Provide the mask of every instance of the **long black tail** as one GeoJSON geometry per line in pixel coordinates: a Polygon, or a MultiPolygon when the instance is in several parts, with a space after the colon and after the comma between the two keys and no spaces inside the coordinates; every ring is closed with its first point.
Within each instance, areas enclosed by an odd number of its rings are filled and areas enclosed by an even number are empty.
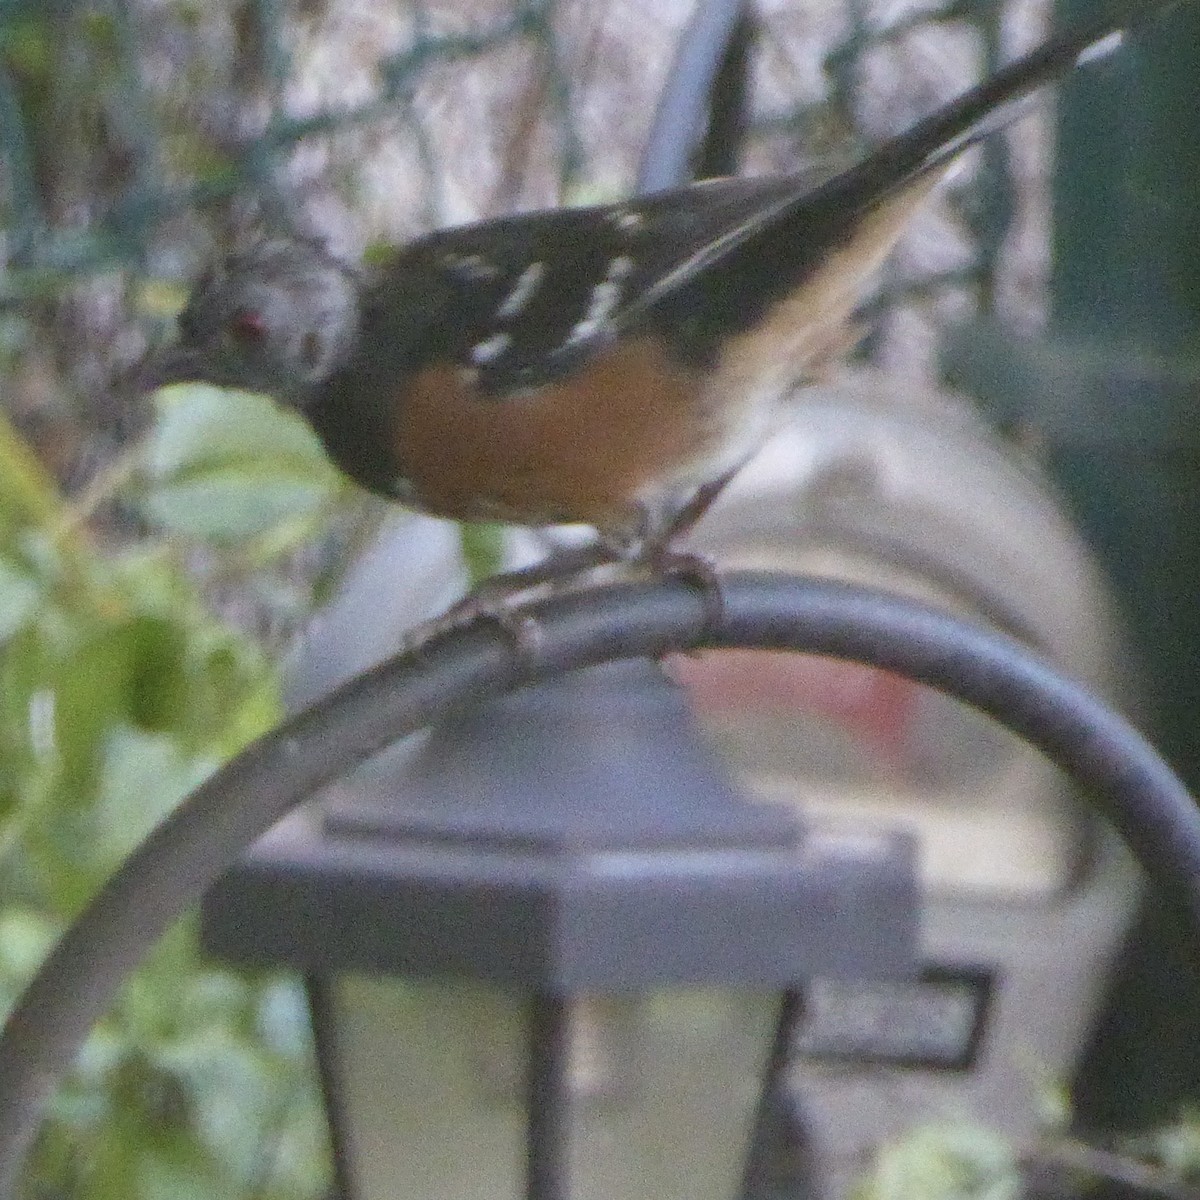
{"type": "Polygon", "coordinates": [[[830,254],[857,237],[873,237],[884,252],[901,232],[906,218],[902,206],[897,218],[867,232],[867,220],[891,198],[911,191],[913,208],[920,203],[927,177],[945,167],[962,152],[1020,116],[1033,92],[1069,73],[1078,64],[1117,48],[1124,33],[1145,24],[1181,0],[1147,0],[1133,8],[1126,0],[1092,22],[1061,34],[1001,69],[957,99],[876,148],[859,163],[814,187],[799,186],[793,199],[776,191],[769,213],[763,211],[711,253],[708,272],[686,281],[656,302],[658,316],[686,354],[690,340],[703,347],[715,336],[754,328],[763,311],[804,283],[830,254]]]}
{"type": "Polygon", "coordinates": [[[825,192],[841,206],[852,210],[873,202],[917,175],[936,168],[1021,115],[1023,103],[1034,91],[1065,76],[1078,65],[1116,49],[1125,33],[1148,23],[1179,0],[1152,0],[1134,7],[1127,4],[1109,7],[1106,14],[1078,28],[1061,33],[1024,56],[1007,65],[951,103],[875,149],[868,157],[810,194],[814,202],[825,192]]]}

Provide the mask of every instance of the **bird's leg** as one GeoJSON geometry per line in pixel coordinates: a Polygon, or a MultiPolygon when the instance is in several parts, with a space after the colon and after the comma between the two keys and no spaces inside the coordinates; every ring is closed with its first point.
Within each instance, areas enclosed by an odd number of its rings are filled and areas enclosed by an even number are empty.
{"type": "Polygon", "coordinates": [[[725,602],[718,573],[710,559],[693,551],[675,549],[674,543],[688,532],[706,513],[740,468],[740,464],[719,477],[702,485],[683,507],[676,512],[660,534],[648,542],[645,551],[645,560],[658,577],[679,577],[694,585],[700,595],[704,613],[704,626],[706,630],[716,629],[724,622],[725,602]]]}
{"type": "Polygon", "coordinates": [[[520,598],[542,587],[554,588],[567,584],[586,572],[614,561],[619,554],[603,540],[581,546],[556,550],[539,562],[485,578],[466,595],[443,613],[412,627],[404,637],[404,650],[418,650],[433,638],[478,620],[492,620],[509,634],[519,651],[532,652],[537,650],[537,634],[535,622],[516,608],[520,598]]]}
{"type": "Polygon", "coordinates": [[[563,584],[588,571],[614,561],[615,551],[601,540],[579,546],[555,549],[542,560],[524,567],[500,573],[484,579],[454,608],[480,606],[488,610],[504,604],[510,604],[517,597],[538,588],[563,584]]]}
{"type": "Polygon", "coordinates": [[[725,600],[718,571],[709,558],[696,552],[677,550],[667,545],[657,548],[648,561],[651,569],[657,578],[679,578],[691,585],[700,597],[703,613],[703,628],[706,633],[721,628],[725,617],[725,600]]]}
{"type": "Polygon", "coordinates": [[[510,636],[519,652],[537,652],[537,624],[517,608],[518,599],[541,587],[556,589],[573,582],[589,571],[624,560],[643,565],[656,577],[681,577],[694,584],[701,595],[707,628],[717,627],[724,618],[724,598],[713,563],[698,553],[673,549],[673,544],[700,520],[736,472],[736,468],[703,485],[660,529],[654,529],[647,513],[638,536],[628,542],[605,536],[581,546],[558,550],[537,563],[486,578],[442,614],[416,625],[404,635],[403,649],[417,651],[435,637],[481,619],[494,621],[510,636]]]}
{"type": "Polygon", "coordinates": [[[661,546],[665,549],[672,542],[685,535],[703,517],[725,488],[740,470],[742,463],[735,466],[720,476],[702,485],[687,502],[673,515],[660,539],[661,546]]]}

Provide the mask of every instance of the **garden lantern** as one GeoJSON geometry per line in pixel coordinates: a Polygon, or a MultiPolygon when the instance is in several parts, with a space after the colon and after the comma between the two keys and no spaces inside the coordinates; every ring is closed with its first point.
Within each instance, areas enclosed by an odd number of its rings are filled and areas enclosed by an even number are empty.
{"type": "MultiPolygon", "coordinates": [[[[204,907],[204,934],[213,951],[243,963],[287,965],[307,975],[342,1200],[411,1197],[423,1200],[731,1198],[762,1193],[786,1142],[802,1137],[803,1114],[788,1114],[781,1074],[804,980],[905,978],[915,971],[916,885],[910,844],[897,834],[847,836],[805,827],[788,811],[743,798],[695,733],[683,697],[654,664],[638,661],[593,668],[479,707],[422,735],[390,779],[347,784],[279,824],[210,892],[204,907]]],[[[802,1175],[802,1146],[787,1168],[802,1175]]]]}

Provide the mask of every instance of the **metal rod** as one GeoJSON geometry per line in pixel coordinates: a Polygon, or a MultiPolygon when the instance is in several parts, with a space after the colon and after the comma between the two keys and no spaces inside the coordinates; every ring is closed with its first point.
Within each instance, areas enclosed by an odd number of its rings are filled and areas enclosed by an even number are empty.
{"type": "Polygon", "coordinates": [[[165,928],[221,874],[247,844],[308,795],[402,736],[472,702],[571,669],[619,658],[653,656],[698,645],[801,650],[849,659],[900,673],[972,704],[1039,748],[1074,778],[1134,851],[1165,903],[1183,903],[1195,929],[1200,925],[1200,812],[1182,782],[1134,728],[1026,647],[999,633],[897,596],[840,583],[741,572],[721,578],[722,621],[694,584],[681,577],[612,584],[557,596],[519,610],[536,623],[540,636],[519,647],[497,622],[477,622],[369,671],[252,745],[198,788],[134,851],[66,932],[9,1014],[0,1041],[0,1198],[18,1196],[21,1169],[48,1102],[92,1025],[111,1004],[123,980],[165,928]]]}
{"type": "Polygon", "coordinates": [[[331,1189],[326,1200],[357,1200],[359,1192],[353,1177],[349,1124],[344,1102],[340,1051],[332,984],[327,978],[314,974],[305,974],[304,985],[309,1009],[314,1045],[314,1055],[329,1137],[332,1172],[331,1189]]]}
{"type": "Polygon", "coordinates": [[[691,177],[691,156],[702,136],[711,111],[713,85],[738,33],[739,23],[749,8],[742,0],[703,0],[681,36],[651,127],[639,170],[636,192],[643,195],[685,184],[691,177]]]}
{"type": "Polygon", "coordinates": [[[570,1000],[548,993],[536,993],[529,1002],[528,1031],[528,1068],[526,1154],[526,1200],[565,1200],[568,1194],[571,1108],[569,1069],[569,1034],[570,1000]]]}
{"type": "Polygon", "coordinates": [[[785,1194],[799,1200],[813,1194],[808,1177],[811,1165],[804,1161],[796,1162],[788,1151],[794,1149],[797,1137],[802,1131],[792,1127],[793,1108],[790,1102],[786,1076],[793,1033],[803,1012],[803,997],[799,989],[789,988],[782,992],[772,1043],[763,1071],[760,1092],[753,1116],[746,1148],[738,1200],[763,1200],[785,1194]],[[778,1178],[786,1172],[788,1179],[778,1178]],[[788,1170],[780,1170],[785,1163],[788,1170]]]}

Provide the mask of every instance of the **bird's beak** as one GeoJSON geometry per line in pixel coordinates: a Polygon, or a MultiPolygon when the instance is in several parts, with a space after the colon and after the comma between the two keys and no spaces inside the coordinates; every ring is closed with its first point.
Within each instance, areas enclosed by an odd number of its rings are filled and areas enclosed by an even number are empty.
{"type": "Polygon", "coordinates": [[[173,383],[202,382],[211,377],[211,364],[202,352],[184,346],[174,345],[151,350],[143,357],[134,372],[134,385],[140,392],[148,392],[173,383]]]}

